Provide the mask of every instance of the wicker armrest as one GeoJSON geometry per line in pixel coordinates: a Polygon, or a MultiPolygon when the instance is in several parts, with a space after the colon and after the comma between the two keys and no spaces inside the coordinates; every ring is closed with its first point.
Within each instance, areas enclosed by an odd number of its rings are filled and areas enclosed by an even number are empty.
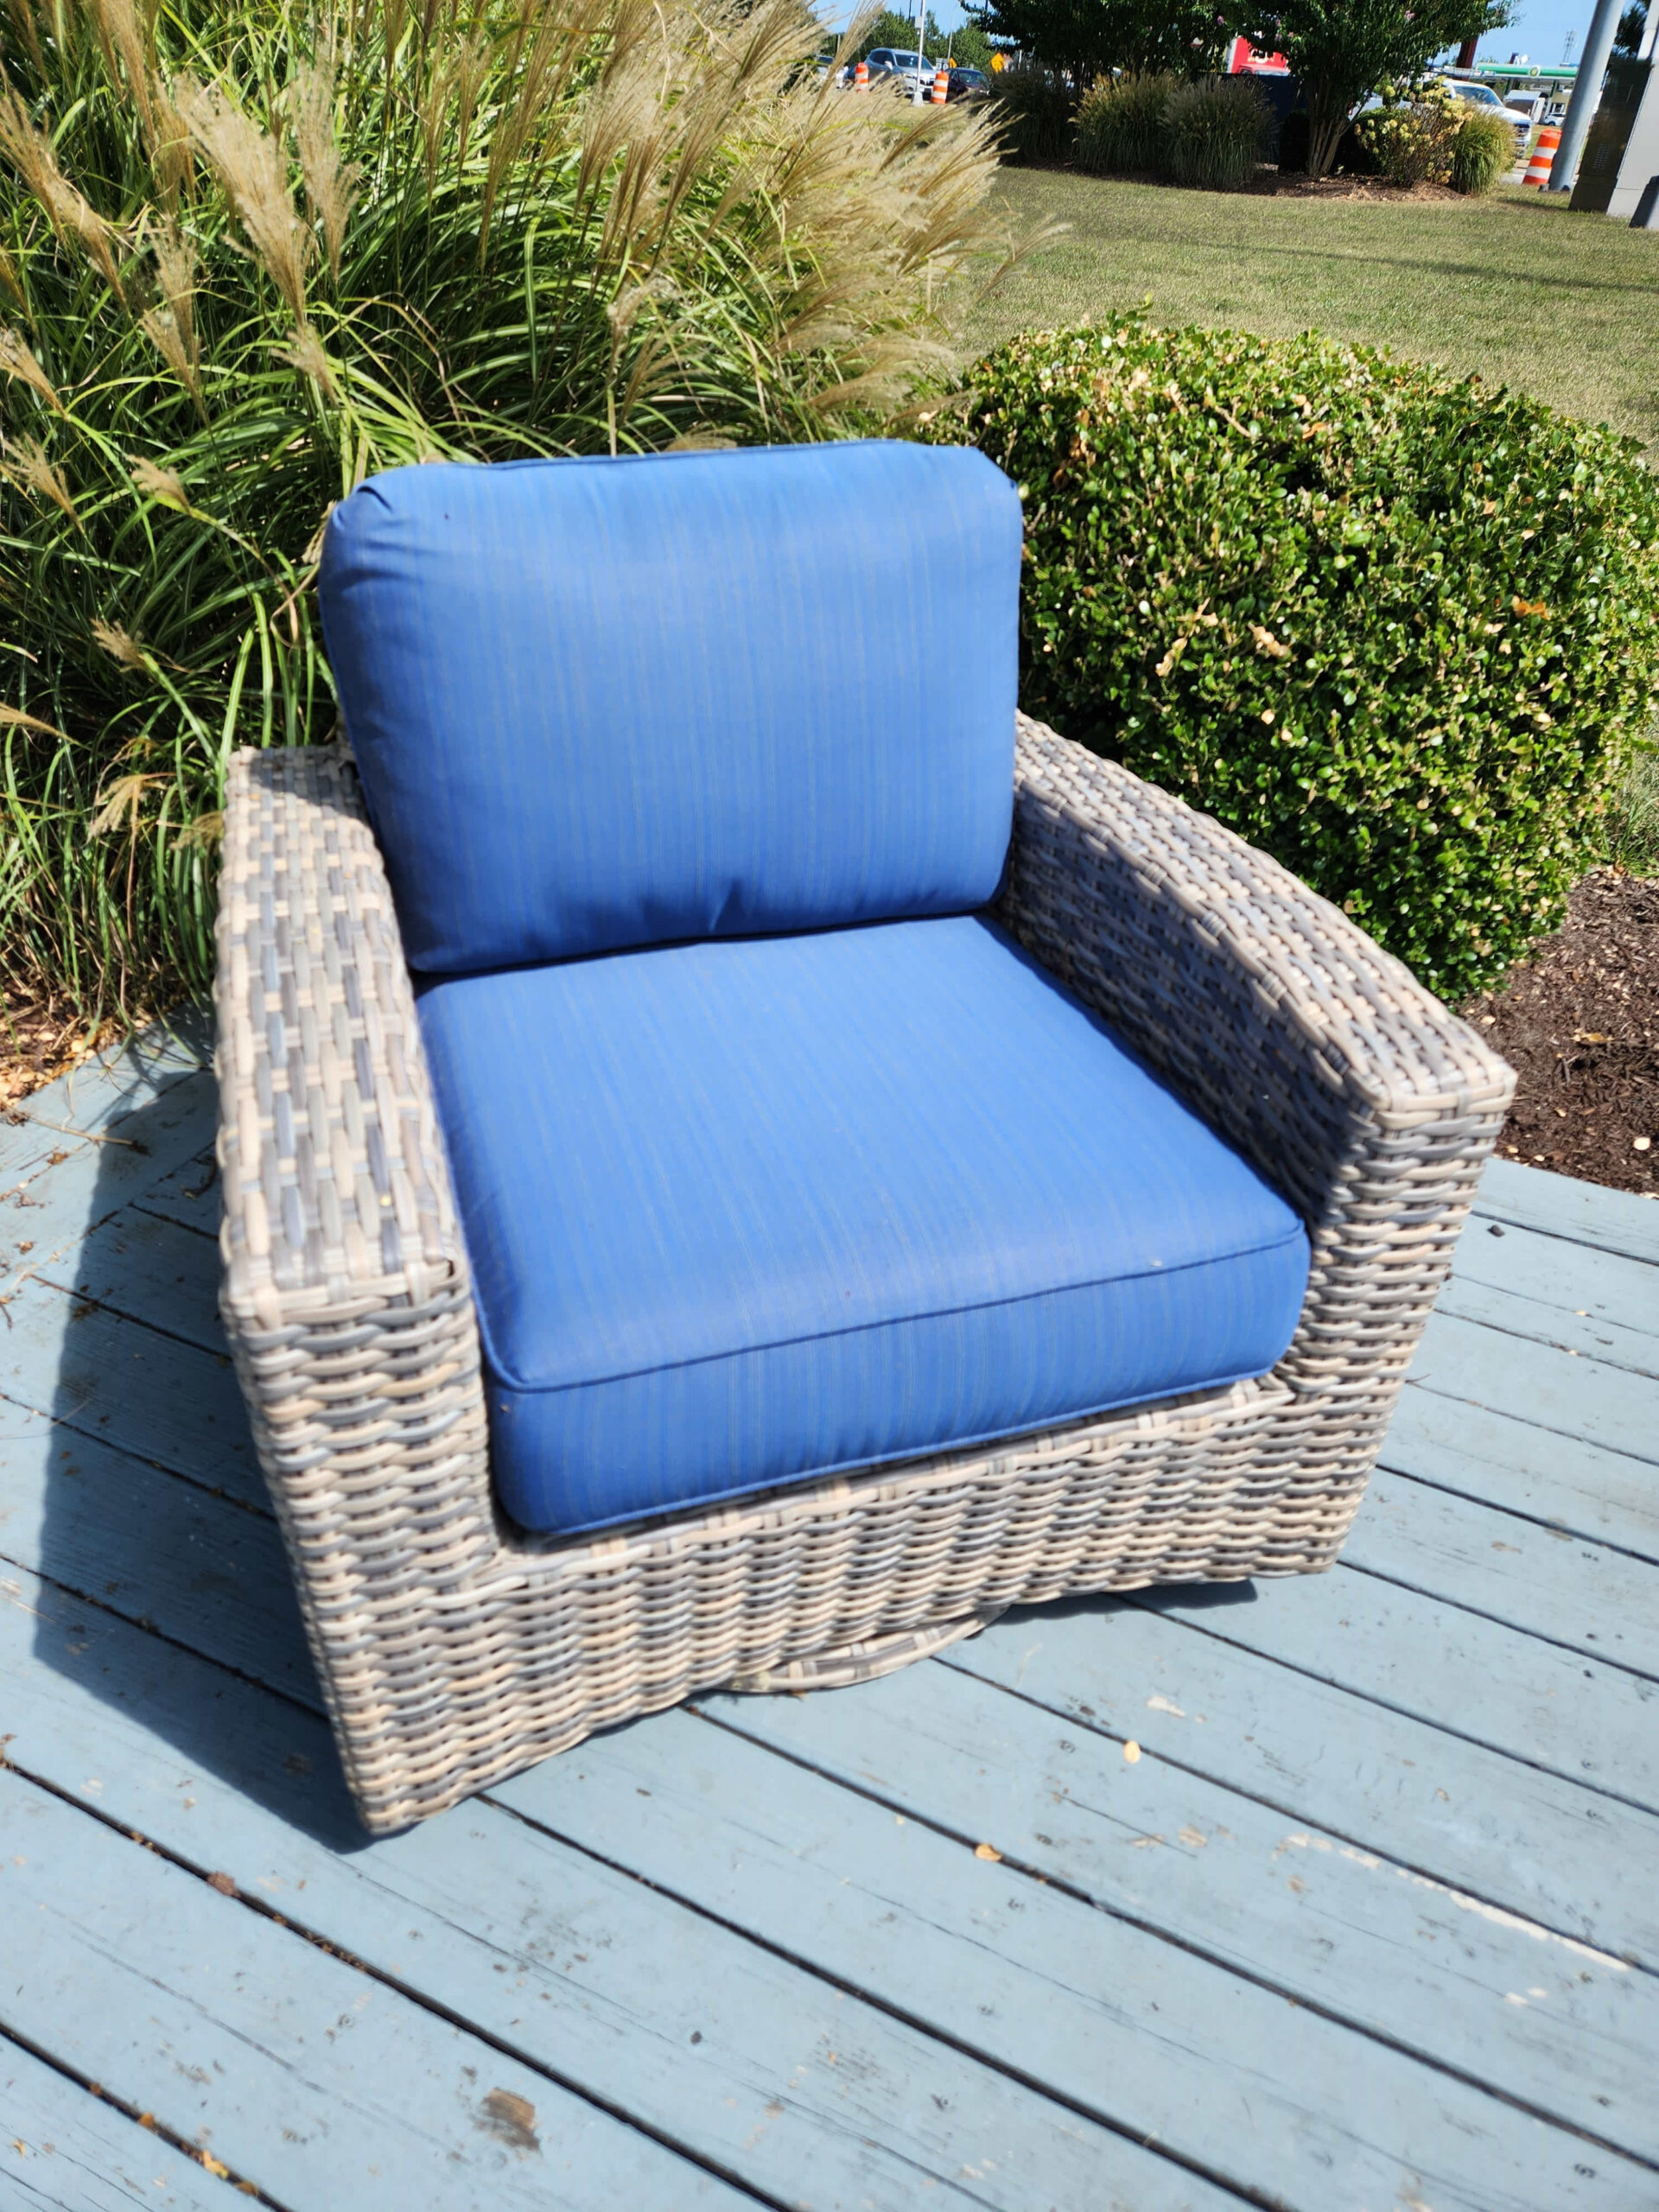
{"type": "Polygon", "coordinates": [[[1276,862],[1160,790],[1023,716],[1019,719],[1014,855],[998,913],[1028,950],[1104,1017],[1296,1207],[1310,1230],[1314,1267],[1302,1320],[1279,1375],[1301,1391],[1375,1387],[1381,1376],[1402,1375],[1512,1096],[1515,1077],[1503,1061],[1364,933],[1276,862]]]}
{"type": "Polygon", "coordinates": [[[298,1563],[308,1617],[356,1604],[365,1563],[372,1561],[380,1596],[453,1584],[488,1561],[496,1541],[486,1466],[482,1382],[470,1281],[391,894],[348,753],[326,747],[237,753],[230,767],[218,928],[217,1017],[224,1277],[220,1304],[274,1499],[298,1563]]]}
{"type": "Polygon", "coordinates": [[[217,1008],[226,1310],[264,1329],[324,1309],[404,1294],[418,1301],[465,1262],[389,887],[347,754],[333,747],[235,753],[230,766],[218,931],[217,1008]]]}

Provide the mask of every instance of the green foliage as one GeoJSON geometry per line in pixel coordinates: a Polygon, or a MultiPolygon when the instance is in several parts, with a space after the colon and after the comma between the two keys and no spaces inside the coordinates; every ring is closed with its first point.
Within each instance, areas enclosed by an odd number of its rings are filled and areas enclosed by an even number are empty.
{"type": "Polygon", "coordinates": [[[1016,161],[1058,161],[1071,150],[1073,131],[1071,96],[1064,79],[1055,73],[1033,64],[1018,63],[998,73],[994,81],[994,96],[987,109],[990,128],[996,133],[1007,158],[1016,161]]]}
{"type": "Polygon", "coordinates": [[[1222,190],[1236,189],[1252,180],[1271,133],[1274,117],[1258,86],[1247,76],[1216,75],[1179,86],[1170,98],[1165,114],[1165,167],[1173,181],[1185,186],[1222,190]]]}
{"type": "Polygon", "coordinates": [[[1104,73],[1119,70],[1142,74],[1170,70],[1186,74],[1217,68],[1230,31],[1213,0],[1206,6],[1202,0],[985,0],[985,4],[969,7],[969,16],[994,41],[1016,48],[1026,60],[1065,76],[1077,95],[1104,73]]]}
{"type": "Polygon", "coordinates": [[[1452,150],[1449,180],[1453,189],[1464,194],[1480,195],[1492,192],[1516,164],[1516,131],[1499,116],[1471,109],[1463,115],[1452,150]]]}
{"type": "MultiPolygon", "coordinates": [[[[1603,809],[1619,787],[1659,687],[1659,491],[1630,441],[1559,417],[1538,403],[1311,336],[1281,342],[1194,329],[1160,334],[1134,317],[1105,327],[1016,338],[975,369],[966,433],[1021,485],[1026,516],[1021,694],[1025,708],[1204,808],[1283,861],[1452,999],[1482,984],[1561,912],[1566,888],[1604,842],[1603,809]]],[[[963,418],[939,416],[931,435],[961,437],[963,418]]]]}
{"type": "Polygon", "coordinates": [[[313,604],[318,533],[329,505],[366,473],[406,461],[821,438],[876,423],[952,361],[946,316],[988,243],[989,133],[953,109],[894,138],[890,114],[818,86],[810,67],[820,27],[798,0],[623,0],[596,12],[569,0],[480,0],[473,15],[362,0],[327,44],[305,10],[265,0],[175,0],[153,15],[118,0],[14,0],[0,106],[0,935],[14,976],[42,977],[90,1014],[153,1006],[210,975],[215,842],[230,747],[324,737],[334,714],[313,604]]]}
{"type": "Polygon", "coordinates": [[[1166,110],[1180,80],[1166,72],[1147,75],[1128,74],[1116,78],[1103,77],[1095,84],[1079,105],[1076,124],[1076,156],[1080,167],[1096,174],[1153,171],[1161,168],[1165,149],[1166,110]]]}
{"type": "MultiPolygon", "coordinates": [[[[913,53],[918,43],[915,14],[906,16],[887,7],[872,17],[854,47],[841,58],[857,61],[879,47],[913,53]]],[[[943,35],[931,10],[925,16],[926,42],[924,51],[930,55],[943,51],[943,35]]],[[[833,36],[827,43],[834,44],[833,36]]]]}
{"type": "Polygon", "coordinates": [[[1407,189],[1425,183],[1446,184],[1450,180],[1465,107],[1442,81],[1431,79],[1415,85],[1386,82],[1378,88],[1382,105],[1360,117],[1355,129],[1376,162],[1378,172],[1387,181],[1407,189]]]}
{"type": "Polygon", "coordinates": [[[988,73],[992,72],[995,52],[990,41],[977,23],[969,20],[939,35],[941,42],[937,48],[930,46],[929,51],[947,54],[957,66],[979,69],[988,73]]]}
{"type": "Polygon", "coordinates": [[[1625,8],[1620,16],[1613,44],[1617,52],[1634,56],[1639,52],[1641,39],[1646,25],[1647,8],[1642,0],[1632,0],[1632,3],[1625,8]]]}
{"type": "Polygon", "coordinates": [[[1283,51],[1301,87],[1309,116],[1308,174],[1318,178],[1328,172],[1353,110],[1386,80],[1417,81],[1436,54],[1510,22],[1513,0],[1263,0],[1263,14],[1238,26],[1253,43],[1283,51]]]}
{"type": "MultiPolygon", "coordinates": [[[[913,14],[906,16],[887,8],[868,19],[857,41],[848,49],[834,33],[825,34],[820,49],[824,55],[838,55],[838,64],[861,60],[879,48],[910,52],[916,51],[916,19],[913,14]]],[[[948,30],[942,29],[930,8],[925,16],[925,53],[931,59],[950,58],[957,65],[990,70],[993,48],[978,25],[966,23],[948,30]]]]}

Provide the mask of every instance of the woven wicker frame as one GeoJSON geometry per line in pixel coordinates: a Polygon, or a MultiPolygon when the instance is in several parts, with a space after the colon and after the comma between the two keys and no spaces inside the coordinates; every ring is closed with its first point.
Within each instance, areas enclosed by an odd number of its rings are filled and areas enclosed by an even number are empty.
{"type": "Polygon", "coordinates": [[[604,1533],[561,1541],[529,1538],[499,1516],[489,1479],[482,1382],[469,1277],[391,901],[348,755],[337,747],[238,753],[229,783],[216,986],[224,1205],[222,1309],[350,1788],[372,1832],[403,1827],[602,1727],[716,1685],[792,1688],[853,1681],[922,1656],[1014,1603],[1167,1581],[1321,1571],[1337,1556],[1513,1087],[1509,1069],[1392,959],[1276,864],[1173,798],[1021,717],[1013,854],[997,918],[1152,1063],[1298,1209],[1313,1237],[1313,1270],[1296,1337],[1276,1371],[1262,1382],[604,1533]]]}

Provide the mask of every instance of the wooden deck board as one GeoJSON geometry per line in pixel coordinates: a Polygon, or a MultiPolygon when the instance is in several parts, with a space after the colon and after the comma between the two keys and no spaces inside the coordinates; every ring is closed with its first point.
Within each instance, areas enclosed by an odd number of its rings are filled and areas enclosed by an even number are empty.
{"type": "MultiPolygon", "coordinates": [[[[483,2030],[499,2048],[616,2106],[786,2202],[801,2171],[811,2167],[839,2202],[906,2207],[925,2176],[937,2201],[1030,2208],[1079,2201],[1120,2175],[1124,2203],[1211,2205],[1226,2200],[1171,2178],[1160,2161],[1081,2120],[1042,2094],[935,2042],[683,1904],[486,1802],[362,1852],[321,1716],[285,1704],[20,1577],[20,1592],[48,1620],[59,1664],[35,1669],[11,1755],[18,1770],[69,1797],[83,1796],[92,1777],[103,1816],[137,1830],[198,1874],[226,1873],[240,1892],[483,2030]],[[959,2190],[950,2177],[982,2144],[1001,2177],[986,2190],[959,2190]]],[[[10,1660],[27,1633],[16,1608],[0,1608],[0,1665],[10,1660]]]]}
{"type": "Polygon", "coordinates": [[[190,1039],[82,1071],[28,1103],[84,1135],[0,1124],[0,2202],[58,2207],[230,2201],[194,2144],[289,2212],[337,2204],[694,2203],[1210,2212],[1246,2201],[1325,2212],[1659,2206],[1659,1207],[1495,1163],[1342,1567],[1319,1580],[1084,1603],[1013,1617],[938,1662],[861,1690],[800,1700],[715,1698],[610,1734],[410,1834],[368,1847],[351,1822],[217,1321],[211,1084],[190,1039]]]}
{"type": "Polygon", "coordinates": [[[73,2076],[66,2076],[8,2038],[0,2037],[0,2202],[19,2212],[133,2212],[133,2207],[156,2207],[156,2212],[224,2212],[225,2193],[219,2179],[174,2145],[73,2076]]]}

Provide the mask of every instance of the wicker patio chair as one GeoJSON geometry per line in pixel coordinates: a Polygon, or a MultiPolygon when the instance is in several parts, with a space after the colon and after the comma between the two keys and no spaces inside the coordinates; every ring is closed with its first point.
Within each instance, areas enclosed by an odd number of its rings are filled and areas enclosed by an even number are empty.
{"type": "Polygon", "coordinates": [[[226,1322],[350,1788],[370,1831],[404,1827],[601,1728],[718,1686],[795,1690],[856,1682],[942,1649],[1014,1605],[1154,1584],[1320,1572],[1337,1558],[1512,1090],[1509,1069],[1397,963],[1274,862],[1168,795],[1023,717],[1017,718],[1012,843],[995,918],[1222,1136],[1306,1224],[1313,1264],[1295,1334],[1270,1372],[1217,1389],[575,1535],[531,1535],[504,1516],[493,1483],[474,1287],[391,891],[348,747],[238,753],[228,781],[217,986],[226,1322]]]}

